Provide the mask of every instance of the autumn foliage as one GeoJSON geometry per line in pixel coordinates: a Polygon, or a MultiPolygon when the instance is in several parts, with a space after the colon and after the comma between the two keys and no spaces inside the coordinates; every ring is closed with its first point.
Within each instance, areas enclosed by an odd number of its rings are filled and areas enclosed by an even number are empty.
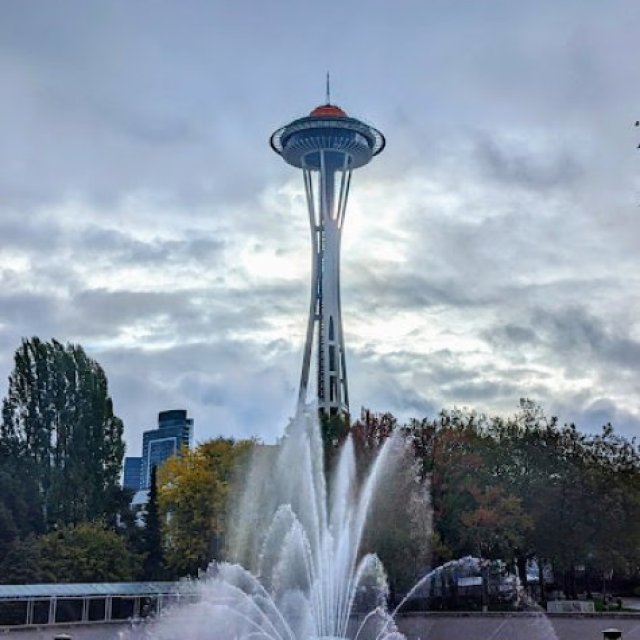
{"type": "MultiPolygon", "coordinates": [[[[412,448],[423,479],[429,486],[428,496],[432,511],[432,526],[428,542],[430,567],[469,554],[485,558],[500,559],[516,565],[523,583],[527,582],[526,562],[532,558],[553,569],[556,585],[571,597],[580,589],[588,592],[606,578],[638,580],[640,566],[640,451],[635,443],[616,434],[610,424],[596,434],[581,433],[574,425],[559,425],[555,418],[547,418],[539,405],[522,399],[519,412],[511,417],[489,417],[470,411],[443,411],[436,419],[418,419],[400,427],[389,413],[378,416],[365,412],[351,430],[363,459],[370,460],[392,431],[399,430],[412,448]]],[[[421,558],[401,570],[392,566],[392,571],[404,576],[423,573],[423,562],[421,558]]],[[[411,547],[412,541],[406,537],[396,542],[411,547]]]]}

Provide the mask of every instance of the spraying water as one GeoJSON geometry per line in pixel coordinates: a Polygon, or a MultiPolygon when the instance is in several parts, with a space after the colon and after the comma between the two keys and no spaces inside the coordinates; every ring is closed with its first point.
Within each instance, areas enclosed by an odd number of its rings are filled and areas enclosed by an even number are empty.
{"type": "MultiPolygon", "coordinates": [[[[387,609],[388,585],[384,568],[375,554],[362,554],[361,547],[367,516],[382,479],[402,460],[403,446],[400,436],[393,436],[385,442],[364,480],[357,480],[354,446],[350,439],[343,445],[330,491],[325,478],[323,446],[316,413],[303,412],[290,424],[280,446],[261,452],[252,465],[244,493],[237,509],[231,556],[244,562],[212,564],[204,578],[197,583],[198,597],[197,602],[172,609],[144,631],[155,640],[283,640],[295,640],[352,638],[356,640],[404,640],[393,619],[406,600],[390,614],[387,609]]],[[[448,564],[425,576],[406,597],[453,569],[458,573],[471,559],[465,558],[448,564]]],[[[545,618],[544,627],[528,628],[530,638],[556,638],[545,618]]]]}
{"type": "Polygon", "coordinates": [[[364,481],[357,482],[354,448],[350,438],[342,448],[330,492],[325,477],[322,439],[315,412],[302,412],[288,427],[282,442],[275,451],[264,451],[252,466],[238,510],[232,554],[252,568],[253,573],[240,564],[222,563],[213,565],[198,586],[199,598],[197,603],[180,607],[158,621],[150,632],[156,638],[176,638],[176,632],[187,638],[225,639],[306,640],[310,638],[334,638],[357,637],[364,632],[390,640],[401,636],[386,611],[387,581],[383,566],[374,554],[361,554],[360,549],[368,512],[384,469],[393,464],[402,445],[398,438],[392,437],[383,446],[364,481]],[[371,607],[359,629],[349,630],[353,611],[365,591],[371,607]]]}

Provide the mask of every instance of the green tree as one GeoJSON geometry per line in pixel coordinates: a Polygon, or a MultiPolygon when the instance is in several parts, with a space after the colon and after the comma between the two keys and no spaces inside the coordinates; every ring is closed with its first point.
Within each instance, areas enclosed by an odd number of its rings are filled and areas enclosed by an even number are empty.
{"type": "Polygon", "coordinates": [[[433,562],[436,566],[452,558],[478,552],[477,544],[470,540],[466,534],[463,517],[478,508],[478,497],[490,480],[483,460],[487,444],[481,434],[479,426],[482,418],[473,413],[467,413],[457,410],[442,412],[436,420],[415,421],[405,428],[405,436],[412,444],[423,475],[430,480],[434,533],[433,562]]]}
{"type": "Polygon", "coordinates": [[[325,469],[330,470],[333,465],[335,456],[349,433],[350,427],[350,421],[349,416],[337,415],[331,415],[321,412],[319,416],[323,444],[324,460],[325,469]]]}
{"type": "Polygon", "coordinates": [[[162,539],[161,521],[159,513],[157,483],[157,469],[154,465],[151,472],[151,480],[150,484],[149,497],[144,518],[145,525],[142,531],[142,550],[145,555],[143,563],[143,578],[146,580],[162,580],[165,576],[164,557],[162,539]]]}
{"type": "Polygon", "coordinates": [[[601,434],[582,434],[574,424],[559,426],[555,418],[547,418],[539,405],[524,398],[517,414],[510,419],[493,418],[486,432],[493,444],[485,461],[498,485],[517,498],[532,524],[521,531],[516,551],[521,577],[525,577],[526,558],[536,556],[540,565],[552,564],[556,580],[569,596],[577,594],[577,567],[584,568],[583,588],[590,589],[590,583],[613,571],[629,574],[638,566],[638,540],[640,528],[640,455],[634,443],[616,435],[610,425],[604,427],[601,434]],[[615,534],[611,534],[615,522],[615,534]]]}
{"type": "Polygon", "coordinates": [[[3,402],[0,440],[12,449],[36,482],[42,503],[46,526],[61,525],[108,517],[112,518],[124,450],[122,421],[114,415],[105,373],[98,363],[88,357],[80,346],[70,344],[65,347],[57,341],[44,342],[35,337],[30,340],[24,339],[16,352],[7,395],[3,402]]]}
{"type": "Polygon", "coordinates": [[[379,483],[380,488],[375,496],[369,512],[366,531],[363,543],[363,550],[374,552],[379,556],[386,569],[391,589],[394,594],[407,592],[430,568],[431,554],[430,544],[432,516],[428,480],[421,477],[418,465],[411,448],[400,441],[390,454],[385,468],[380,469],[379,483]]]}
{"type": "Polygon", "coordinates": [[[524,529],[514,550],[514,554],[521,582],[526,586],[527,576],[526,567],[528,558],[538,557],[540,567],[549,560],[550,546],[559,538],[555,533],[557,512],[554,494],[560,465],[559,454],[559,441],[560,435],[555,418],[547,419],[539,405],[527,399],[521,399],[519,413],[507,419],[496,417],[490,420],[486,430],[489,441],[493,443],[487,459],[487,465],[496,481],[511,494],[518,498],[524,512],[528,516],[531,526],[524,529]]]}
{"type": "Polygon", "coordinates": [[[383,445],[398,427],[397,419],[390,413],[376,414],[363,407],[360,418],[351,426],[349,432],[353,439],[359,477],[362,478],[368,471],[383,445]]]}
{"type": "Polygon", "coordinates": [[[134,579],[140,568],[140,558],[129,551],[122,537],[98,524],[85,523],[77,526],[68,526],[47,534],[16,542],[0,564],[0,574],[7,583],[79,582],[128,581],[134,579]]]}
{"type": "Polygon", "coordinates": [[[33,478],[33,470],[16,456],[14,451],[4,442],[0,440],[0,562],[8,551],[15,539],[27,537],[31,533],[41,533],[44,528],[40,498],[37,484],[33,478]]]}
{"type": "MultiPolygon", "coordinates": [[[[368,523],[363,541],[363,550],[377,553],[386,568],[392,592],[397,593],[405,592],[426,572],[430,565],[431,511],[429,482],[422,472],[420,461],[416,457],[409,441],[399,438],[390,452],[386,463],[379,471],[379,489],[374,496],[368,516],[368,523]],[[384,523],[394,523],[385,527],[384,523]]],[[[356,456],[358,478],[362,484],[383,446],[398,429],[397,421],[391,413],[375,414],[363,409],[360,419],[350,429],[356,456]]]]}
{"type": "Polygon", "coordinates": [[[462,526],[461,541],[475,554],[482,558],[503,559],[510,560],[514,558],[514,552],[521,547],[525,533],[531,528],[532,524],[530,517],[525,514],[519,498],[511,494],[507,494],[504,488],[498,485],[480,487],[475,485],[470,490],[476,504],[472,509],[461,514],[460,521],[462,526]]]}
{"type": "MultiPolygon", "coordinates": [[[[472,411],[443,410],[436,419],[415,420],[399,429],[412,445],[423,477],[429,480],[434,531],[429,542],[433,565],[468,554],[516,562],[521,578],[526,585],[526,560],[536,557],[540,566],[551,565],[557,584],[570,596],[601,582],[605,576],[637,577],[640,558],[640,452],[635,443],[616,434],[609,424],[598,434],[582,434],[574,424],[559,426],[556,418],[547,418],[540,406],[531,400],[522,399],[518,413],[508,418],[483,416],[472,411]]],[[[351,427],[358,455],[360,473],[364,473],[382,444],[397,427],[392,416],[373,416],[365,411],[360,421],[351,427]]],[[[396,541],[381,536],[377,541],[393,576],[401,575],[407,559],[396,551],[399,544],[411,549],[411,541],[395,530],[396,541]]],[[[401,491],[386,507],[395,522],[406,522],[407,518],[394,510],[409,493],[401,491]]],[[[382,515],[377,520],[389,519],[382,515]]]]}
{"type": "Polygon", "coordinates": [[[592,533],[587,541],[586,556],[587,571],[594,571],[599,574],[631,575],[640,565],[640,452],[633,443],[616,434],[611,425],[603,426],[602,432],[589,439],[586,460],[586,492],[588,496],[599,495],[597,513],[593,508],[586,511],[585,516],[592,533]],[[616,531],[612,537],[613,526],[616,531]]]}

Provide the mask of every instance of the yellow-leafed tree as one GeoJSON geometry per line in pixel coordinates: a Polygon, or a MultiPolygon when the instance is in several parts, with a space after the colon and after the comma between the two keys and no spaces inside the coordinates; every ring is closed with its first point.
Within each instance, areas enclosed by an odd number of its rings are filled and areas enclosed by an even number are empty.
{"type": "Polygon", "coordinates": [[[236,441],[232,439],[220,438],[200,444],[193,450],[184,449],[180,456],[170,458],[158,470],[158,498],[163,527],[166,564],[171,572],[179,576],[196,575],[199,569],[204,569],[212,559],[221,559],[224,547],[229,499],[239,470],[246,462],[254,442],[249,440],[236,441]]]}

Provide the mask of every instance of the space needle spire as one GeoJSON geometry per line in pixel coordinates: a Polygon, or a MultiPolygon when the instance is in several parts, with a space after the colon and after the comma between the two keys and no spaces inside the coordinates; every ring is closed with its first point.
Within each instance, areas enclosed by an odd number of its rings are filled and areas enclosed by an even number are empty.
{"type": "Polygon", "coordinates": [[[340,285],[340,245],[351,181],[352,171],[365,165],[385,148],[385,139],[381,132],[367,124],[349,116],[339,107],[330,103],[330,78],[327,72],[326,103],[315,108],[308,116],[300,118],[274,132],[270,139],[271,147],[289,164],[302,170],[310,225],[312,252],[311,296],[298,399],[299,408],[309,401],[309,383],[312,355],[316,352],[316,394],[319,413],[329,416],[344,416],[350,414],[344,336],[341,314],[340,285]]]}

